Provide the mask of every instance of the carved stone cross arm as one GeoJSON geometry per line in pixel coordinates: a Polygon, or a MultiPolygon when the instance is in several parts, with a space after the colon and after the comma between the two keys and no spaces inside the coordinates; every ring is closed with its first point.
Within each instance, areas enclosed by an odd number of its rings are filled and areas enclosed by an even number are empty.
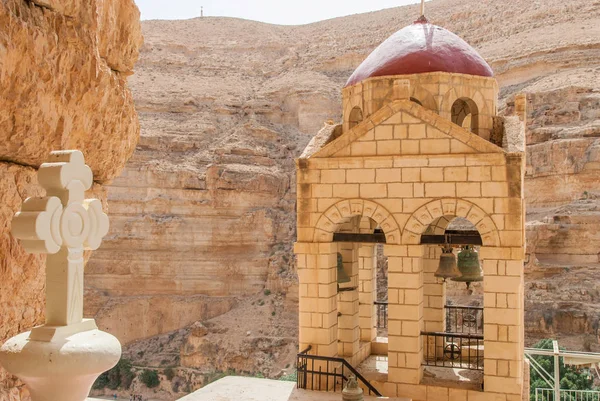
{"type": "Polygon", "coordinates": [[[46,189],[47,197],[26,199],[20,212],[16,214],[12,224],[12,232],[15,237],[20,239],[23,246],[28,253],[47,253],[46,306],[46,326],[65,326],[82,322],[83,315],[83,249],[95,250],[100,246],[102,239],[108,232],[108,217],[102,210],[101,202],[96,199],[85,199],[85,191],[92,187],[93,181],[91,169],[85,164],[83,154],[79,151],[56,151],[51,153],[49,161],[41,165],[37,175],[40,185],[46,189]]]}

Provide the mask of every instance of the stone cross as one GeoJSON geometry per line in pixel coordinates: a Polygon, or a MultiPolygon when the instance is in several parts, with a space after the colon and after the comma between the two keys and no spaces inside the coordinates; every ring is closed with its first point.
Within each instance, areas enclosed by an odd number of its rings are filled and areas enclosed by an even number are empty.
{"type": "Polygon", "coordinates": [[[92,170],[85,164],[83,154],[79,151],[52,151],[49,160],[40,166],[38,173],[39,184],[46,190],[46,197],[29,198],[24,201],[21,211],[16,214],[12,223],[12,232],[28,253],[47,253],[46,302],[46,326],[66,326],[81,323],[83,318],[83,281],[84,265],[83,250],[97,250],[108,231],[109,224],[107,215],[103,213],[101,201],[94,199],[85,199],[85,191],[91,188],[93,181],[92,170]]]}

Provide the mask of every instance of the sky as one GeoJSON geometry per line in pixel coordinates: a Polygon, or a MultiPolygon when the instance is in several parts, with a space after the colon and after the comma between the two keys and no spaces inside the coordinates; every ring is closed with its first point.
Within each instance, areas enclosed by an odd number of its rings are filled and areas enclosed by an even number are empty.
{"type": "Polygon", "coordinates": [[[297,1],[293,0],[135,0],[141,11],[141,20],[154,19],[186,19],[200,16],[201,8],[203,6],[205,16],[224,16],[241,18],[276,24],[289,25],[305,24],[331,18],[401,6],[411,4],[420,3],[420,0],[304,0],[297,1]]]}

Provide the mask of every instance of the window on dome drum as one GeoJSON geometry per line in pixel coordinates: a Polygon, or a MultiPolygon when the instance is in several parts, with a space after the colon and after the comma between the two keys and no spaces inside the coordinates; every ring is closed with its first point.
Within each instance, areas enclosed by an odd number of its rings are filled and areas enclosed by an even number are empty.
{"type": "Polygon", "coordinates": [[[468,98],[460,98],[455,101],[453,105],[451,110],[452,118],[452,122],[478,135],[478,110],[477,106],[474,101],[468,98]]]}
{"type": "Polygon", "coordinates": [[[422,106],[423,104],[417,99],[413,97],[410,97],[410,101],[414,102],[422,106]]]}
{"type": "Polygon", "coordinates": [[[349,118],[349,128],[351,129],[363,121],[363,114],[361,108],[357,107],[355,107],[351,110],[349,118]]]}

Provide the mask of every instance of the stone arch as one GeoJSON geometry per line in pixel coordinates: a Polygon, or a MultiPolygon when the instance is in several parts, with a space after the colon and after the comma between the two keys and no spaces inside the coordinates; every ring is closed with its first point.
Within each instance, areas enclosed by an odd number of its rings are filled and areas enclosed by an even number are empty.
{"type": "Polygon", "coordinates": [[[452,216],[444,215],[432,221],[426,229],[425,234],[437,235],[441,235],[445,233],[446,229],[450,223],[456,216],[452,216]]]}
{"type": "Polygon", "coordinates": [[[448,120],[452,121],[452,107],[457,100],[463,98],[471,100],[476,106],[479,114],[490,114],[484,97],[483,96],[480,91],[471,89],[470,87],[463,87],[462,86],[450,88],[443,96],[439,108],[439,114],[448,120]]]}
{"type": "Polygon", "coordinates": [[[351,129],[362,122],[364,118],[362,109],[360,107],[356,106],[350,111],[348,121],[349,125],[349,129],[351,129]]]}
{"type": "Polygon", "coordinates": [[[456,99],[451,108],[451,121],[455,124],[460,126],[471,132],[478,134],[479,132],[479,109],[476,103],[472,99],[465,97],[456,99]]]}
{"type": "Polygon", "coordinates": [[[360,199],[353,199],[338,202],[325,211],[318,220],[315,229],[314,242],[332,242],[334,233],[349,219],[355,216],[369,217],[376,222],[386,235],[386,244],[400,244],[401,236],[401,231],[393,215],[381,205],[372,201],[360,199]]]}
{"type": "Polygon", "coordinates": [[[436,101],[433,95],[426,89],[419,85],[417,85],[412,87],[412,92],[410,97],[412,101],[415,101],[427,109],[437,114],[438,112],[438,106],[436,101]]]}
{"type": "Polygon", "coordinates": [[[461,199],[439,199],[430,202],[416,210],[409,218],[403,230],[402,240],[402,244],[407,245],[418,245],[421,241],[421,237],[432,223],[441,218],[456,217],[463,217],[474,225],[478,230],[483,242],[483,246],[495,247],[500,246],[500,238],[497,227],[489,215],[476,205],[468,201],[461,199]]]}

